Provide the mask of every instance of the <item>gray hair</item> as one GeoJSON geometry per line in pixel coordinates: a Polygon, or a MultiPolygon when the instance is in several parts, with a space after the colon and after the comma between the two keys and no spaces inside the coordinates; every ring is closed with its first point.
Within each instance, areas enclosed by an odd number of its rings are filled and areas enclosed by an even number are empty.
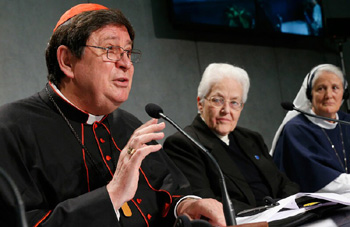
{"type": "Polygon", "coordinates": [[[247,99],[250,85],[249,77],[247,73],[244,69],[229,64],[223,63],[212,63],[207,66],[203,74],[202,78],[198,87],[198,96],[202,102],[204,98],[208,95],[213,85],[218,82],[224,78],[231,78],[235,80],[241,84],[243,92],[242,102],[245,103],[247,99]]]}
{"type": "Polygon", "coordinates": [[[315,74],[313,78],[309,78],[312,79],[311,84],[311,88],[313,87],[315,82],[318,78],[323,72],[327,72],[332,73],[339,77],[344,85],[345,88],[346,86],[343,73],[341,69],[334,65],[330,64],[322,64],[313,68],[311,71],[312,72],[315,74]]]}

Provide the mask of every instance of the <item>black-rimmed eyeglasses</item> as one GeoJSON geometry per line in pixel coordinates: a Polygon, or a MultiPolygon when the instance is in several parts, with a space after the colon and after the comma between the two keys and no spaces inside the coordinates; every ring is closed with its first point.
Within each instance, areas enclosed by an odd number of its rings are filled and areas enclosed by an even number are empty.
{"type": "Polygon", "coordinates": [[[127,57],[132,63],[136,63],[139,62],[142,54],[141,51],[136,49],[126,50],[123,48],[119,46],[115,46],[103,47],[90,45],[86,45],[84,46],[89,47],[96,48],[106,50],[107,53],[106,56],[109,61],[116,62],[120,60],[124,55],[125,52],[127,57]]]}

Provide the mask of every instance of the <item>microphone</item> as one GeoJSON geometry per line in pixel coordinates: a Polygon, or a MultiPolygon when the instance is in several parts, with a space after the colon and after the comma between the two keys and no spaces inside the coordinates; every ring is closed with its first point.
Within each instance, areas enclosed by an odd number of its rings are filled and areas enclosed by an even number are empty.
{"type": "Polygon", "coordinates": [[[225,181],[223,174],[219,165],[215,159],[208,150],[195,140],[189,135],[173,121],[163,113],[163,111],[161,107],[155,104],[151,103],[150,103],[146,105],[145,109],[148,115],[153,118],[158,118],[156,119],[162,118],[167,121],[171,124],[181,133],[191,141],[207,155],[212,161],[217,169],[219,173],[219,181],[222,195],[222,199],[223,209],[227,226],[236,225],[235,214],[231,201],[228,195],[227,189],[225,181]]]}
{"type": "Polygon", "coordinates": [[[290,111],[294,110],[303,114],[306,115],[316,118],[322,119],[324,120],[338,122],[344,124],[350,125],[350,122],[345,121],[331,118],[321,116],[309,113],[295,107],[293,103],[289,102],[282,102],[281,105],[284,109],[290,111]]]}
{"type": "Polygon", "coordinates": [[[193,220],[191,221],[188,216],[184,215],[182,215],[177,218],[173,227],[212,227],[212,225],[208,222],[207,221],[198,219],[199,220],[193,220]]]}

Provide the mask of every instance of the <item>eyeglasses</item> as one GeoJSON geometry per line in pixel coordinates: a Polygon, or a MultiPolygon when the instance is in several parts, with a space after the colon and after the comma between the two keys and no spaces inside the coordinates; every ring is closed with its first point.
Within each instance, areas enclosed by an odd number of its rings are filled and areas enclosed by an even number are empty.
{"type": "MultiPolygon", "coordinates": [[[[222,108],[227,101],[222,97],[217,96],[213,96],[209,98],[204,98],[207,100],[214,106],[220,108],[222,108]]],[[[243,104],[242,102],[239,102],[235,100],[229,100],[228,103],[230,108],[236,110],[240,110],[242,108],[243,104]]]]}
{"type": "Polygon", "coordinates": [[[102,49],[107,51],[107,58],[109,61],[116,62],[120,60],[124,55],[125,52],[127,57],[132,63],[136,63],[139,62],[142,54],[140,50],[134,49],[130,50],[126,50],[121,47],[117,46],[102,47],[89,45],[85,45],[86,47],[90,47],[95,48],[102,49]]]}

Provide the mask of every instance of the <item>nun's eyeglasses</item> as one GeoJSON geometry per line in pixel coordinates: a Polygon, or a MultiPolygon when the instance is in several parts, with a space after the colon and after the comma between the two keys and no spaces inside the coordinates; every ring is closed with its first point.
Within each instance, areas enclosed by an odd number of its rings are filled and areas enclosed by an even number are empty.
{"type": "Polygon", "coordinates": [[[226,104],[224,103],[228,102],[228,104],[231,109],[238,110],[242,109],[243,105],[243,103],[236,100],[226,100],[222,97],[217,96],[213,96],[209,98],[204,98],[207,100],[214,106],[220,108],[221,108],[226,104]]]}

